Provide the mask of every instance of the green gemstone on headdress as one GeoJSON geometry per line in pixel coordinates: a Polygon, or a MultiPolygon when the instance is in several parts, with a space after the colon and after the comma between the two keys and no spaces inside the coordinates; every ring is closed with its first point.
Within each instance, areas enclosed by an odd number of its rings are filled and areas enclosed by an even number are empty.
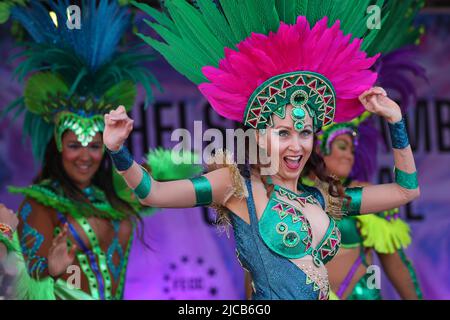
{"type": "Polygon", "coordinates": [[[292,112],[293,117],[300,120],[300,119],[304,119],[306,115],[305,111],[301,108],[294,108],[292,112]]]}
{"type": "Polygon", "coordinates": [[[295,107],[300,107],[305,105],[308,101],[308,94],[303,90],[297,90],[299,91],[295,91],[291,96],[290,103],[295,107]]]}
{"type": "MultiPolygon", "coordinates": [[[[243,119],[244,124],[252,128],[263,128],[268,125],[267,120],[273,114],[279,115],[280,111],[284,111],[285,107],[290,104],[295,108],[304,107],[303,112],[297,110],[294,114],[290,113],[295,123],[306,118],[306,111],[312,117],[314,131],[318,131],[322,126],[326,125],[332,121],[334,117],[335,105],[335,92],[333,86],[325,76],[314,72],[306,71],[296,71],[277,75],[267,80],[256,88],[247,103],[243,119]]],[[[298,130],[302,126],[298,123],[298,130]]]]}
{"type": "Polygon", "coordinates": [[[301,131],[304,127],[304,123],[299,121],[300,122],[295,122],[294,127],[295,125],[295,130],[297,131],[301,131]]]}
{"type": "Polygon", "coordinates": [[[76,135],[78,140],[81,144],[84,147],[88,146],[91,141],[92,141],[94,136],[99,132],[103,131],[104,127],[103,116],[101,115],[97,115],[89,117],[85,117],[71,112],[62,112],[57,115],[55,130],[55,138],[57,146],[59,151],[62,151],[62,136],[66,130],[72,130],[76,135]]]}

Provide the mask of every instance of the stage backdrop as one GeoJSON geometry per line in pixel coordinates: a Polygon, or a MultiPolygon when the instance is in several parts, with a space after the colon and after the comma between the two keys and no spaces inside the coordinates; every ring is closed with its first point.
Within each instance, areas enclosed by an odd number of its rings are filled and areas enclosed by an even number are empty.
{"type": "MultiPolygon", "coordinates": [[[[450,17],[443,15],[421,16],[421,22],[427,25],[427,34],[420,48],[419,61],[427,68],[430,84],[418,80],[419,98],[417,108],[408,114],[410,138],[416,157],[422,197],[401,210],[402,216],[412,227],[413,242],[407,252],[415,267],[426,299],[450,299],[450,277],[448,273],[450,265],[450,217],[449,213],[450,201],[448,194],[450,187],[450,59],[449,54],[450,44],[445,42],[450,28],[450,17]]],[[[244,299],[244,277],[242,269],[236,259],[233,235],[220,232],[214,225],[214,212],[203,208],[188,209],[164,209],[145,219],[145,240],[152,249],[146,249],[139,239],[135,239],[130,257],[125,294],[125,299],[244,299]]],[[[164,87],[164,92],[156,92],[156,102],[144,112],[142,105],[143,97],[141,92],[133,116],[136,126],[129,144],[137,160],[143,160],[143,155],[149,147],[163,146],[169,148],[178,143],[170,140],[171,131],[178,128],[185,128],[193,132],[194,120],[202,120],[203,131],[209,128],[233,128],[234,124],[215,115],[195,87],[160,59],[149,65],[164,87]]],[[[0,122],[0,201],[13,209],[17,209],[22,199],[8,194],[5,187],[9,185],[28,185],[38,171],[38,167],[32,160],[29,142],[21,143],[21,116],[14,121],[10,118],[0,122]]],[[[20,94],[23,88],[11,78],[14,65],[6,61],[14,52],[6,29],[3,25],[0,29],[0,103],[1,109],[20,94]]],[[[391,181],[392,177],[393,158],[385,138],[379,149],[379,172],[373,182],[391,181]]],[[[383,276],[382,290],[385,298],[394,299],[398,297],[383,276]]],[[[385,123],[379,122],[380,127],[385,128],[385,123]]]]}

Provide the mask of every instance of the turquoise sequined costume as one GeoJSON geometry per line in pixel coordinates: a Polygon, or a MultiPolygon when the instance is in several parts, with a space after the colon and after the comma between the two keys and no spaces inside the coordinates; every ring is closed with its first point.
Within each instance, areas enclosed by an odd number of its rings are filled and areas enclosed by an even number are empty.
{"type": "MultiPolygon", "coordinates": [[[[175,69],[194,83],[219,115],[241,123],[248,129],[258,129],[262,135],[267,128],[274,126],[273,117],[291,117],[294,129],[299,133],[304,129],[308,114],[312,121],[313,132],[317,132],[323,126],[336,122],[347,121],[365,111],[358,99],[361,93],[373,86],[378,75],[371,69],[381,52],[388,52],[405,38],[393,36],[402,33],[406,38],[415,37],[419,31],[410,29],[411,15],[417,11],[417,3],[412,1],[383,3],[382,7],[386,15],[381,29],[367,28],[366,14],[368,2],[344,1],[338,5],[333,1],[324,1],[317,5],[307,1],[267,1],[197,0],[193,6],[187,1],[164,1],[165,9],[163,13],[143,4],[134,4],[150,15],[152,20],[146,21],[159,37],[137,34],[147,43],[159,52],[175,69]],[[286,112],[288,105],[292,106],[292,112],[286,112]],[[400,13],[405,19],[396,18],[400,13]],[[399,41],[385,41],[392,38],[399,41]]],[[[240,259],[255,278],[255,299],[328,299],[328,280],[315,281],[287,260],[309,255],[317,265],[336,254],[339,241],[339,232],[331,218],[326,239],[316,248],[312,248],[309,223],[302,212],[306,199],[301,195],[283,195],[293,201],[298,201],[299,207],[280,202],[275,204],[278,195],[272,194],[262,218],[257,222],[250,181],[245,181],[249,194],[247,201],[251,223],[247,225],[232,214],[230,219],[234,225],[240,259]]],[[[196,196],[210,192],[212,188],[209,183],[202,186],[196,180],[193,186],[196,196]]],[[[119,162],[119,157],[114,151],[109,154],[119,162]]],[[[129,158],[124,152],[120,152],[122,160],[129,158]]],[[[129,161],[123,170],[129,169],[133,161],[129,161]]],[[[331,198],[340,199],[324,194],[327,201],[331,198]]],[[[233,174],[233,182],[240,179],[233,174]]],[[[218,219],[226,219],[225,213],[218,219]]],[[[197,198],[197,204],[204,203],[197,198]]],[[[142,179],[150,179],[144,175],[142,179]]]]}
{"type": "MultiPolygon", "coordinates": [[[[321,262],[325,263],[331,259],[338,250],[340,237],[339,232],[335,226],[334,219],[330,217],[329,231],[316,249],[311,247],[311,230],[305,217],[300,214],[292,214],[286,213],[294,207],[288,205],[284,206],[283,210],[278,212],[271,210],[272,200],[268,204],[259,222],[257,217],[250,179],[245,179],[246,187],[248,192],[247,203],[250,219],[250,225],[233,213],[229,214],[233,227],[236,243],[238,259],[244,268],[252,274],[254,292],[252,298],[258,300],[268,299],[273,300],[323,300],[328,299],[328,282],[322,283],[313,280],[307,269],[303,270],[288,258],[287,250],[298,249],[299,256],[312,255],[321,262]],[[287,223],[291,219],[298,217],[298,222],[290,225],[290,230],[297,236],[305,236],[297,243],[291,243],[274,238],[272,243],[264,237],[270,234],[281,233],[285,230],[279,230],[280,223],[276,225],[270,224],[269,228],[279,228],[277,233],[264,231],[264,219],[271,215],[287,223]],[[274,247],[273,243],[278,244],[278,253],[274,247]],[[333,247],[327,246],[328,242],[333,247]]],[[[324,199],[317,189],[299,185],[299,189],[304,191],[318,205],[325,209],[324,199]]]]}
{"type": "MultiPolygon", "coordinates": [[[[10,188],[10,191],[23,194],[27,198],[20,208],[19,213],[21,223],[18,229],[21,247],[29,273],[36,278],[45,277],[47,273],[47,259],[44,250],[49,247],[52,240],[60,231],[64,224],[68,223],[72,241],[78,246],[75,265],[81,268],[81,280],[82,288],[87,291],[93,299],[121,299],[123,294],[125,275],[129,252],[133,238],[133,223],[122,213],[113,209],[102,191],[94,186],[84,189],[83,192],[95,208],[99,210],[101,216],[95,216],[93,212],[86,207],[76,203],[65,196],[58,183],[54,181],[45,180],[41,183],[25,188],[10,188]],[[113,232],[109,242],[100,242],[95,227],[105,223],[110,224],[113,232]],[[44,226],[41,221],[48,222],[44,226]]],[[[63,277],[69,278],[70,274],[63,277]]]]}

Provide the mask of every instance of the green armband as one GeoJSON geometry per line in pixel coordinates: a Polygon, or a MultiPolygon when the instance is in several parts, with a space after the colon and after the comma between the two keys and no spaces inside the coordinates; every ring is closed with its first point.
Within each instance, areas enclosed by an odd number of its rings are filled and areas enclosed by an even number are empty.
{"type": "Polygon", "coordinates": [[[139,184],[133,191],[139,199],[145,199],[149,194],[151,190],[151,179],[148,173],[145,169],[141,167],[141,168],[143,175],[141,180],[139,184]]]}
{"type": "Polygon", "coordinates": [[[411,189],[409,190],[417,189],[418,187],[417,171],[413,173],[407,173],[397,168],[394,169],[395,175],[395,182],[402,187],[406,189],[411,189]]]}
{"type": "Polygon", "coordinates": [[[198,177],[189,179],[193,184],[196,196],[196,206],[204,206],[208,205],[212,203],[212,190],[211,185],[209,181],[206,177],[202,176],[198,177]]]}
{"type": "Polygon", "coordinates": [[[360,210],[362,198],[362,187],[354,187],[352,188],[346,188],[345,193],[345,194],[351,198],[351,201],[345,198],[344,199],[342,210],[345,213],[349,216],[353,216],[358,215],[360,214],[360,210]]]}

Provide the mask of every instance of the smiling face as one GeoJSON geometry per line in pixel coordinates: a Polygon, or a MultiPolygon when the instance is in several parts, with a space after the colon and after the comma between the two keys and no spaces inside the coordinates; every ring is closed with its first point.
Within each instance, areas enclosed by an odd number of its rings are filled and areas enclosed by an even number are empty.
{"type": "Polygon", "coordinates": [[[331,174],[333,174],[342,179],[344,179],[348,177],[352,169],[354,162],[354,148],[353,141],[352,137],[348,134],[342,134],[335,138],[331,145],[331,151],[329,155],[323,157],[327,168],[331,174]]]}
{"type": "Polygon", "coordinates": [[[278,169],[273,178],[278,178],[291,183],[295,186],[305,165],[309,158],[313,149],[314,136],[312,120],[307,111],[303,130],[299,132],[294,129],[294,123],[291,116],[293,108],[290,104],[286,108],[286,115],[284,119],[272,114],[274,127],[268,127],[265,134],[267,139],[259,139],[259,145],[265,149],[273,161],[277,162],[278,169]]]}
{"type": "Polygon", "coordinates": [[[84,147],[81,144],[77,139],[75,133],[70,130],[67,130],[62,137],[62,159],[63,167],[69,178],[73,180],[76,185],[81,189],[88,187],[91,183],[93,177],[99,168],[103,157],[103,145],[101,133],[97,133],[88,146],[84,147]]]}

